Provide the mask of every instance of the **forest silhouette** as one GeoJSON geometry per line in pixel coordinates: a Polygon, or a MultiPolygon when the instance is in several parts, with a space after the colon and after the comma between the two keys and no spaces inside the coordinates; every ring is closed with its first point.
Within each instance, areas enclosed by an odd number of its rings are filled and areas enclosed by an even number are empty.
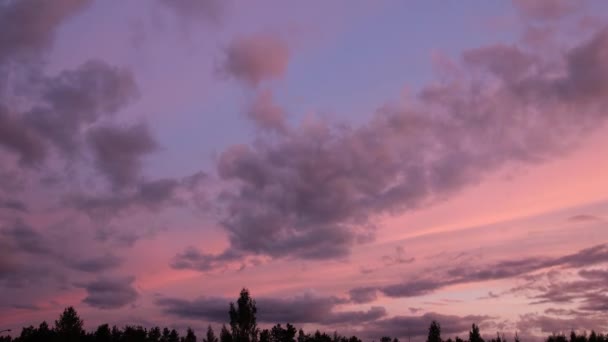
{"type": "MultiPolygon", "coordinates": [[[[203,338],[199,339],[191,328],[187,329],[185,335],[181,336],[176,329],[155,327],[147,329],[141,326],[135,326],[127,325],[122,328],[105,324],[98,326],[96,330],[88,332],[83,329],[83,321],[73,307],[67,307],[55,322],[52,328],[45,320],[37,327],[31,326],[22,328],[20,335],[14,338],[10,336],[0,336],[0,342],[195,342],[199,341],[206,342],[363,342],[356,336],[349,337],[340,335],[336,332],[330,334],[317,330],[313,333],[305,333],[302,329],[298,329],[288,322],[285,326],[278,324],[269,329],[260,329],[257,324],[257,309],[255,300],[251,297],[249,291],[243,288],[236,303],[230,303],[228,309],[229,325],[223,324],[218,335],[210,325],[203,338]]],[[[441,327],[439,322],[431,321],[426,342],[509,342],[504,336],[497,332],[496,337],[487,340],[483,339],[478,326],[473,323],[466,340],[457,337],[444,340],[441,335],[441,327]]],[[[589,334],[571,331],[570,336],[554,333],[546,338],[545,342],[608,342],[608,335],[593,331],[589,334]]],[[[388,336],[381,336],[378,342],[399,342],[399,339],[388,336]]],[[[523,342],[516,333],[513,342],[523,342]]]]}

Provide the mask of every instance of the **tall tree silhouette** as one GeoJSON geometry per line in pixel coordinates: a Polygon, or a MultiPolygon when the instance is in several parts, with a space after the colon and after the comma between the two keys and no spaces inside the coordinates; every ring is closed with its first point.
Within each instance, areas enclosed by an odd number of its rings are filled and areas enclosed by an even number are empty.
{"type": "Polygon", "coordinates": [[[220,342],[233,342],[232,335],[227,328],[226,325],[223,325],[221,330],[220,333],[220,342]]]}
{"type": "Polygon", "coordinates": [[[184,337],[182,337],[181,342],[196,342],[197,340],[197,338],[193,330],[189,327],[187,329],[186,336],[184,337]]]}
{"type": "Polygon", "coordinates": [[[282,324],[278,324],[273,327],[270,332],[270,342],[296,342],[295,339],[297,331],[295,327],[288,323],[284,329],[281,325],[282,324]]]}
{"type": "Polygon", "coordinates": [[[479,328],[476,324],[472,324],[472,327],[469,333],[469,342],[484,342],[484,341],[480,334],[479,328]]]}
{"type": "Polygon", "coordinates": [[[206,335],[203,339],[203,342],[219,342],[218,339],[215,334],[213,329],[210,324],[207,329],[206,335]]]}
{"type": "Polygon", "coordinates": [[[249,292],[245,287],[240,291],[240,295],[236,305],[234,303],[230,303],[229,315],[233,342],[257,342],[258,338],[258,331],[256,319],[257,310],[255,301],[250,296],[249,292]]]}
{"type": "Polygon", "coordinates": [[[441,329],[439,324],[437,321],[433,320],[429,328],[427,342],[441,342],[441,329]]]}
{"type": "Polygon", "coordinates": [[[108,324],[104,324],[99,326],[93,335],[93,337],[95,342],[111,342],[112,340],[112,334],[110,328],[108,324]]]}
{"type": "Polygon", "coordinates": [[[64,310],[59,319],[55,321],[55,331],[59,340],[63,342],[76,342],[82,340],[85,333],[83,329],[83,322],[78,315],[75,309],[70,306],[64,310]]]}
{"type": "Polygon", "coordinates": [[[159,327],[157,326],[152,328],[148,331],[148,342],[160,342],[161,336],[161,331],[159,327]]]}

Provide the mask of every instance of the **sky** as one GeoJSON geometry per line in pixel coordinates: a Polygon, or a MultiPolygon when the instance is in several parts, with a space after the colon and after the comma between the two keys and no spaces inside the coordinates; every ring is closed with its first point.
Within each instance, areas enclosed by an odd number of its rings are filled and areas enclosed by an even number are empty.
{"type": "Polygon", "coordinates": [[[432,320],[439,320],[444,337],[464,336],[474,322],[486,337],[499,331],[533,341],[555,332],[608,330],[608,41],[607,1],[542,0],[486,1],[333,1],[107,0],[0,0],[0,294],[0,330],[54,321],[65,307],[74,305],[89,330],[101,323],[192,328],[201,336],[209,323],[217,329],[228,320],[227,307],[245,286],[257,302],[260,327],[289,322],[308,330],[336,331],[370,340],[386,335],[422,341],[432,320]]]}

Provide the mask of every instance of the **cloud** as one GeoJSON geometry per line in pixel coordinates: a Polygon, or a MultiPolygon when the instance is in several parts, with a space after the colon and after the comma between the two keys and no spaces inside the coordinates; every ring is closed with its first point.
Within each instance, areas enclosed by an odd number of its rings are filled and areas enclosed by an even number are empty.
{"type": "Polygon", "coordinates": [[[171,10],[181,18],[184,18],[191,22],[210,21],[214,23],[218,22],[224,10],[224,1],[220,0],[183,0],[179,1],[167,0],[159,0],[159,2],[171,10]]]}
{"type": "Polygon", "coordinates": [[[83,300],[83,302],[93,307],[101,309],[118,309],[135,302],[138,297],[138,293],[132,285],[132,284],[135,279],[134,277],[128,277],[126,278],[101,278],[92,282],[80,285],[82,287],[87,291],[87,295],[83,300]]]}
{"type": "Polygon", "coordinates": [[[287,44],[281,39],[275,36],[267,34],[257,34],[253,35],[239,37],[233,40],[225,50],[225,59],[223,63],[223,71],[237,79],[253,86],[257,86],[261,82],[265,80],[278,78],[284,75],[286,71],[289,58],[289,50],[287,44]]]}
{"type": "Polygon", "coordinates": [[[47,139],[63,152],[71,154],[78,150],[81,144],[80,138],[84,128],[93,123],[103,116],[107,116],[117,112],[133,100],[137,95],[137,88],[132,75],[129,71],[123,68],[113,67],[102,61],[96,60],[90,60],[73,70],[64,70],[56,76],[43,79],[35,86],[41,88],[40,93],[41,101],[31,110],[25,114],[24,120],[28,127],[35,129],[38,135],[47,139]]]}
{"type": "Polygon", "coordinates": [[[92,2],[88,0],[60,0],[51,2],[42,2],[34,0],[23,0],[19,1],[3,1],[0,5],[0,64],[5,63],[7,59],[17,60],[38,55],[50,46],[56,30],[62,22],[82,9],[92,2]]]}
{"type": "Polygon", "coordinates": [[[393,255],[386,255],[382,256],[382,261],[384,262],[385,266],[389,266],[401,264],[407,264],[411,263],[415,261],[415,257],[406,258],[404,249],[402,246],[399,246],[395,247],[395,254],[393,255]]]}
{"type": "MultiPolygon", "coordinates": [[[[480,181],[489,173],[502,167],[539,163],[559,156],[573,148],[593,129],[605,123],[608,86],[608,58],[603,58],[608,48],[608,30],[603,30],[563,53],[561,67],[556,67],[555,56],[547,57],[540,52],[521,51],[515,46],[491,46],[464,52],[463,76],[424,87],[410,105],[383,106],[370,121],[357,127],[335,126],[322,121],[307,122],[283,135],[266,140],[262,135],[253,145],[235,145],[225,150],[218,159],[218,173],[224,182],[231,184],[217,199],[224,213],[220,222],[228,234],[233,253],[312,259],[345,258],[354,246],[373,240],[375,227],[372,218],[427,206],[450,197],[464,188],[480,181]],[[476,77],[480,73],[486,77],[476,77]]],[[[414,294],[434,286],[433,281],[421,280],[414,294]]],[[[502,276],[491,272],[503,272],[487,270],[480,278],[502,276]]],[[[505,265],[515,272],[516,265],[505,265]]]]}
{"type": "Polygon", "coordinates": [[[286,132],[285,114],[284,110],[274,102],[272,92],[269,90],[265,90],[258,93],[251,107],[247,113],[248,118],[252,120],[259,128],[270,131],[274,131],[280,133],[286,132]]]}
{"type": "Polygon", "coordinates": [[[371,338],[377,338],[380,336],[393,336],[402,339],[412,337],[420,337],[427,336],[428,332],[428,328],[432,321],[440,322],[441,326],[441,333],[445,336],[466,333],[470,328],[473,323],[479,324],[491,320],[490,316],[472,315],[466,316],[444,315],[436,313],[426,313],[421,316],[395,316],[387,319],[379,320],[363,326],[364,333],[371,338]]]}
{"type": "Polygon", "coordinates": [[[104,255],[91,258],[87,258],[80,260],[74,260],[71,265],[75,269],[85,272],[93,273],[97,273],[101,272],[118,267],[122,263],[122,259],[116,256],[109,254],[104,255]]]}
{"type": "Polygon", "coordinates": [[[367,288],[359,288],[351,289],[349,292],[350,299],[355,303],[367,303],[375,301],[377,298],[377,289],[369,287],[367,288]]]}
{"type": "Polygon", "coordinates": [[[0,104],[0,144],[9,150],[13,151],[19,155],[21,163],[25,165],[34,165],[45,159],[46,153],[45,143],[37,136],[25,125],[21,122],[20,118],[10,114],[8,108],[0,104]]]}
{"type": "Polygon", "coordinates": [[[533,304],[541,304],[550,303],[563,305],[567,303],[573,303],[577,305],[577,309],[580,314],[590,314],[606,312],[606,308],[608,308],[608,298],[605,294],[608,290],[608,269],[582,269],[577,272],[578,277],[574,280],[567,280],[563,277],[552,277],[548,275],[541,277],[532,280],[522,287],[515,289],[518,292],[525,290],[528,298],[531,299],[533,304]]]}
{"type": "Polygon", "coordinates": [[[513,3],[520,14],[529,19],[544,21],[549,21],[558,20],[564,17],[572,14],[583,7],[583,1],[561,0],[537,0],[533,1],[519,0],[514,0],[513,3]]]}
{"type": "Polygon", "coordinates": [[[24,213],[28,213],[28,208],[26,204],[23,202],[19,200],[13,199],[3,199],[5,200],[0,199],[0,208],[9,209],[17,211],[24,213]]]}
{"type": "MultiPolygon", "coordinates": [[[[372,307],[366,311],[336,311],[338,305],[347,303],[349,301],[335,297],[324,297],[307,293],[302,295],[284,299],[272,298],[259,298],[255,300],[258,311],[258,322],[270,323],[284,322],[291,323],[314,323],[326,325],[333,324],[357,324],[377,320],[387,315],[386,310],[381,307],[372,307]]],[[[161,298],[157,300],[157,305],[161,306],[164,312],[182,318],[201,320],[201,319],[216,322],[225,322],[228,316],[229,299],[223,298],[203,298],[192,300],[170,298],[161,298]]]]}
{"type": "Polygon", "coordinates": [[[578,223],[596,222],[600,222],[602,221],[599,217],[592,215],[584,214],[580,214],[578,215],[572,216],[567,219],[569,222],[578,223]]]}
{"type": "Polygon", "coordinates": [[[518,330],[525,333],[529,333],[539,329],[543,334],[552,333],[567,333],[571,330],[586,331],[601,329],[605,329],[607,327],[605,314],[604,316],[577,315],[567,318],[558,318],[542,315],[529,313],[520,316],[520,320],[515,324],[518,330]]]}
{"type": "Polygon", "coordinates": [[[159,179],[161,180],[149,181],[138,184],[133,190],[124,191],[117,193],[111,193],[104,195],[97,194],[93,195],[81,194],[70,195],[66,202],[75,208],[82,211],[95,218],[102,218],[115,215],[133,209],[139,209],[158,210],[174,201],[175,192],[179,184],[176,180],[170,179],[159,179]]]}
{"type": "MultiPolygon", "coordinates": [[[[445,287],[458,284],[462,284],[517,277],[533,272],[553,267],[576,268],[608,262],[608,245],[603,244],[580,250],[578,252],[559,257],[549,258],[532,257],[515,260],[506,260],[484,265],[468,265],[449,268],[439,275],[423,275],[412,280],[378,287],[355,288],[350,292],[377,290],[389,297],[414,297],[428,294],[445,287]]],[[[564,290],[557,290],[556,293],[564,294],[564,290]]]]}
{"type": "MultiPolygon", "coordinates": [[[[128,127],[118,126],[103,126],[92,129],[88,134],[88,141],[94,153],[96,160],[96,164],[99,169],[110,181],[113,186],[117,188],[127,186],[139,180],[140,176],[141,160],[143,156],[157,150],[157,144],[148,129],[145,125],[140,124],[128,127]]],[[[144,187],[139,189],[154,196],[159,189],[154,188],[150,189],[144,187]]],[[[144,192],[142,197],[147,197],[144,192]]]]}

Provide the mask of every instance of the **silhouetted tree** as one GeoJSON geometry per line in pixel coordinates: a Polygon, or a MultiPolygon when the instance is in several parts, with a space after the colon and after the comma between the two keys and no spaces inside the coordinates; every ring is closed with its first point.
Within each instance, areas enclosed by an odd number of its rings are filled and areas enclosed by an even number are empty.
{"type": "Polygon", "coordinates": [[[260,342],[270,342],[270,332],[268,329],[264,329],[260,332],[259,341],[260,342]]]}
{"type": "Polygon", "coordinates": [[[427,342],[441,342],[441,329],[439,324],[437,321],[433,320],[429,328],[427,342]]]}
{"type": "Polygon", "coordinates": [[[484,341],[480,334],[478,325],[472,324],[472,327],[469,333],[469,342],[484,342],[484,341]]]}
{"type": "Polygon", "coordinates": [[[169,342],[169,340],[170,330],[166,327],[164,328],[163,329],[162,334],[160,340],[162,342],[169,342]]]}
{"type": "Polygon", "coordinates": [[[119,328],[114,325],[111,330],[112,342],[120,342],[122,339],[122,332],[119,328]]]}
{"type": "Polygon", "coordinates": [[[148,336],[147,338],[148,342],[160,342],[161,336],[161,331],[159,327],[157,326],[152,328],[148,331],[148,336]]]}
{"type": "Polygon", "coordinates": [[[209,325],[206,333],[206,337],[204,339],[203,337],[203,342],[219,342],[218,339],[215,334],[213,329],[212,329],[211,325],[209,325]]]}
{"type": "Polygon", "coordinates": [[[466,342],[464,340],[457,336],[456,335],[455,342],[466,342]]]}
{"type": "Polygon", "coordinates": [[[305,334],[303,330],[301,328],[298,332],[297,342],[305,342],[309,340],[309,335],[305,334]]]}
{"type": "Polygon", "coordinates": [[[169,337],[168,342],[179,342],[179,336],[178,332],[174,329],[172,329],[169,334],[169,337]]]}
{"type": "Polygon", "coordinates": [[[104,324],[99,326],[98,327],[94,334],[93,333],[94,338],[93,338],[95,342],[111,342],[112,340],[112,334],[108,324],[104,324]]]}
{"type": "Polygon", "coordinates": [[[224,324],[220,332],[220,342],[233,342],[232,335],[228,330],[224,324]]]}
{"type": "Polygon", "coordinates": [[[258,332],[256,320],[257,309],[255,301],[251,298],[248,290],[244,288],[241,291],[236,307],[234,303],[230,303],[229,315],[233,342],[257,342],[258,338],[258,332]]]}
{"type": "Polygon", "coordinates": [[[520,339],[517,332],[516,331],[514,338],[514,342],[520,342],[520,339]]]}
{"type": "Polygon", "coordinates": [[[288,323],[284,329],[281,324],[276,324],[270,331],[270,342],[296,342],[295,340],[297,329],[292,325],[288,323]]]}
{"type": "Polygon", "coordinates": [[[55,321],[55,331],[59,340],[63,342],[75,342],[80,341],[84,334],[83,326],[83,322],[78,315],[75,309],[70,306],[64,310],[64,311],[60,316],[59,320],[55,321]]]}
{"type": "Polygon", "coordinates": [[[189,326],[187,329],[186,336],[184,337],[182,337],[181,342],[196,342],[197,340],[197,338],[193,331],[189,326]]]}
{"type": "Polygon", "coordinates": [[[391,342],[392,338],[391,340],[391,337],[387,336],[384,336],[380,338],[380,342],[391,342]]]}

